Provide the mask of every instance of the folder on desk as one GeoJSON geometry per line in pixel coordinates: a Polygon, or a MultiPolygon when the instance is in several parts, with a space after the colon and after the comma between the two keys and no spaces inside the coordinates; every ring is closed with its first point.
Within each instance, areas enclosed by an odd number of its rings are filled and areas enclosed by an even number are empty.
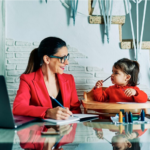
{"type": "Polygon", "coordinates": [[[41,119],[44,121],[59,125],[71,123],[74,123],[76,121],[82,121],[91,119],[99,117],[97,116],[99,115],[85,114],[73,114],[73,117],[70,117],[66,120],[62,120],[48,119],[41,119]]]}

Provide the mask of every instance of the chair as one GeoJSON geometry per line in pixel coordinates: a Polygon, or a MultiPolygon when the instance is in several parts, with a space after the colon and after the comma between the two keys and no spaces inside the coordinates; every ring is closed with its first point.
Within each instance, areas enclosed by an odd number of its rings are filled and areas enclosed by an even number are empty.
{"type": "MultiPolygon", "coordinates": [[[[150,102],[146,103],[140,103],[142,104],[137,103],[131,104],[126,104],[110,103],[100,102],[94,101],[93,91],[92,90],[88,92],[84,92],[84,100],[82,100],[82,104],[84,108],[84,113],[88,113],[89,109],[91,111],[95,111],[97,113],[119,113],[120,109],[124,109],[125,112],[129,112],[129,111],[133,113],[140,113],[142,108],[143,110],[144,108],[145,114],[148,114],[147,108],[150,108],[150,102]]],[[[102,90],[104,90],[108,87],[103,87],[102,90]]]]}
{"type": "MultiPolygon", "coordinates": [[[[111,124],[107,122],[106,121],[104,125],[104,123],[96,122],[83,122],[83,125],[89,127],[103,129],[108,129],[112,131],[116,131],[116,132],[120,130],[119,128],[121,127],[118,125],[117,127],[116,124],[111,124]]],[[[141,130],[141,124],[133,124],[132,129],[135,130],[141,130]]],[[[150,124],[143,124],[145,125],[145,129],[150,129],[150,124]]],[[[122,128],[122,130],[126,131],[125,130],[125,126],[121,124],[122,128]]]]}

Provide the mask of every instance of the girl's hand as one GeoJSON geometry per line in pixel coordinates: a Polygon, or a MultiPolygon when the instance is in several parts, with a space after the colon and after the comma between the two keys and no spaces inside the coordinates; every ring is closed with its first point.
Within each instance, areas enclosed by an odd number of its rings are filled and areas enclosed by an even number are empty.
{"type": "Polygon", "coordinates": [[[99,88],[103,86],[103,80],[99,80],[99,82],[98,80],[95,86],[97,88],[99,88]]]}
{"type": "Polygon", "coordinates": [[[56,107],[52,109],[48,109],[46,112],[45,118],[46,117],[47,118],[51,118],[57,120],[64,120],[68,119],[71,114],[72,116],[72,112],[67,108],[64,109],[64,108],[57,106],[59,107],[56,107]]]}
{"type": "Polygon", "coordinates": [[[99,139],[103,139],[103,131],[98,131],[97,130],[96,135],[99,139]]]}
{"type": "Polygon", "coordinates": [[[126,134],[125,135],[127,139],[131,139],[131,140],[135,138],[137,138],[137,134],[134,132],[130,134],[129,132],[126,134]]]}
{"type": "Polygon", "coordinates": [[[124,91],[126,92],[124,92],[127,97],[135,96],[137,93],[135,89],[129,88],[124,91]]]}

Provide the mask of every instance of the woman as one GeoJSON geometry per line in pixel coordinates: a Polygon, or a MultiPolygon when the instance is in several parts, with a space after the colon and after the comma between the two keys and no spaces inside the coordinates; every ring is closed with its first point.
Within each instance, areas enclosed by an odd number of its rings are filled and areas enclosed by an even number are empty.
{"type": "Polygon", "coordinates": [[[41,137],[41,131],[43,128],[43,126],[39,125],[33,125],[23,129],[17,132],[18,138],[19,136],[20,144],[21,148],[27,150],[59,150],[63,150],[62,146],[73,143],[73,142],[75,138],[77,124],[75,123],[71,125],[56,126],[52,125],[50,128],[50,129],[59,131],[60,133],[60,135],[42,135],[41,137]],[[55,144],[55,148],[54,146],[55,144]]]}
{"type": "Polygon", "coordinates": [[[20,76],[20,84],[13,106],[13,115],[20,115],[36,117],[45,118],[51,118],[59,120],[67,119],[73,113],[81,113],[80,107],[80,103],[78,99],[73,76],[68,74],[63,74],[66,65],[68,65],[69,55],[66,45],[64,41],[58,38],[54,37],[48,37],[41,41],[39,48],[35,49],[31,52],[28,64],[25,73],[20,76]],[[60,107],[52,98],[56,98],[65,108],[60,107]]]}

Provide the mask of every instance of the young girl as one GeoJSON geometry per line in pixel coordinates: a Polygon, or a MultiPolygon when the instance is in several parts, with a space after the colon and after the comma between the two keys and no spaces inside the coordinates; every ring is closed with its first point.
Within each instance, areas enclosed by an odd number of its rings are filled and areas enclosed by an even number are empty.
{"type": "Polygon", "coordinates": [[[137,85],[139,70],[139,65],[137,61],[133,61],[126,58],[125,58],[118,60],[113,66],[112,71],[111,80],[114,85],[109,87],[104,91],[102,91],[103,81],[103,80],[98,81],[96,84],[94,90],[93,88],[94,98],[96,101],[105,102],[131,102],[144,103],[146,102],[148,98],[146,93],[140,90],[136,85],[137,85]]]}
{"type": "MultiPolygon", "coordinates": [[[[140,148],[139,137],[143,135],[146,131],[147,133],[147,129],[146,129],[143,131],[139,129],[140,130],[133,130],[132,133],[127,132],[127,134],[124,130],[122,133],[119,133],[119,130],[111,130],[109,129],[110,132],[115,132],[115,136],[113,136],[110,143],[112,144],[113,148],[113,150],[140,150],[140,148]]],[[[96,131],[95,132],[96,136],[100,139],[104,139],[103,135],[103,131],[102,128],[94,128],[92,129],[96,131]]]]}

